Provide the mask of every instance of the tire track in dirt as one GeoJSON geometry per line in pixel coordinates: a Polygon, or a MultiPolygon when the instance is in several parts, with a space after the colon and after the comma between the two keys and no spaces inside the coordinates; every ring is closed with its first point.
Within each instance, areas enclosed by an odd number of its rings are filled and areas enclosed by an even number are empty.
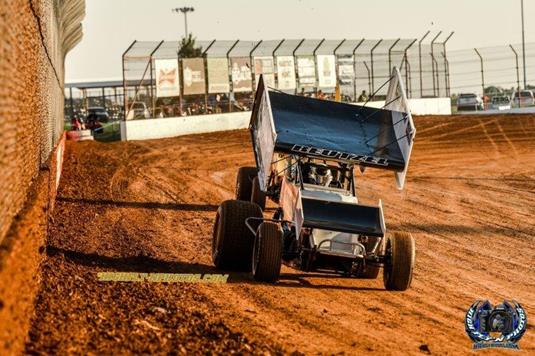
{"type": "MultiPolygon", "coordinates": [[[[254,163],[247,132],[243,131],[199,135],[151,141],[105,145],[93,143],[68,144],[66,163],[48,248],[50,252],[42,272],[43,287],[38,297],[28,352],[95,353],[105,350],[117,353],[217,352],[262,353],[293,352],[358,354],[368,352],[399,355],[418,354],[427,349],[433,354],[471,354],[471,344],[465,334],[463,319],[467,308],[475,299],[488,298],[494,302],[514,298],[521,302],[529,315],[535,315],[534,218],[531,213],[535,202],[532,192],[535,180],[535,117],[518,115],[482,117],[416,117],[417,137],[405,192],[396,191],[392,174],[368,169],[365,175],[357,175],[361,202],[375,204],[383,198],[388,229],[402,229],[412,232],[416,240],[417,256],[412,289],[401,293],[383,291],[382,281],[334,277],[320,273],[305,273],[283,266],[281,281],[275,286],[255,283],[245,274],[232,275],[230,283],[221,285],[101,283],[95,280],[97,271],[153,271],[197,273],[214,272],[210,256],[211,232],[216,206],[234,194],[236,168],[254,163]],[[160,316],[159,307],[169,312],[160,316]],[[95,184],[85,185],[90,178],[95,184]]],[[[519,345],[527,352],[535,353],[535,335],[531,326],[519,345]]],[[[491,353],[506,354],[498,349],[491,353]]]]}

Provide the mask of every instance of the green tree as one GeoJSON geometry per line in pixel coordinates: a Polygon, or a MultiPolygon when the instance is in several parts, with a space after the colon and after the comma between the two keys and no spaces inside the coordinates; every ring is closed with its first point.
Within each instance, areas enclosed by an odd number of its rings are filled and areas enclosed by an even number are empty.
{"type": "Polygon", "coordinates": [[[190,33],[187,38],[182,38],[180,45],[180,47],[178,53],[179,57],[184,58],[192,58],[201,57],[202,55],[202,47],[196,47],[195,42],[196,38],[193,37],[191,33],[190,33]]]}

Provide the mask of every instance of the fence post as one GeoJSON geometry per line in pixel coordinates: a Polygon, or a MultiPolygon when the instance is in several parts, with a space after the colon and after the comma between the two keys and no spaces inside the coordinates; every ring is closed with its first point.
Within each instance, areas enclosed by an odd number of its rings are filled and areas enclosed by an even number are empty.
{"type": "MultiPolygon", "coordinates": [[[[335,55],[335,69],[336,81],[338,87],[339,85],[339,67],[338,58],[336,54],[337,51],[346,40],[347,39],[344,39],[334,48],[333,53],[334,57],[335,55]]],[[[341,88],[339,88],[340,92],[341,95],[341,88]]]]}
{"type": "Polygon", "coordinates": [[[205,109],[207,113],[208,111],[208,105],[209,87],[208,70],[208,66],[207,53],[208,51],[216,41],[214,38],[200,56],[203,58],[205,77],[205,109]]]}
{"type": "Polygon", "coordinates": [[[318,64],[316,58],[316,53],[317,51],[321,46],[324,43],[325,39],[322,39],[318,45],[317,45],[313,51],[313,58],[315,66],[315,84],[317,84],[316,89],[317,92],[319,89],[319,79],[318,64]]]}
{"type": "Polygon", "coordinates": [[[285,39],[282,39],[273,50],[272,55],[274,63],[274,71],[276,75],[275,77],[276,79],[276,85],[277,89],[279,87],[278,68],[276,58],[276,53],[277,51],[283,43],[284,43],[285,39]]]}
{"type": "Polygon", "coordinates": [[[389,71],[389,76],[390,76],[392,71],[391,58],[391,52],[392,50],[400,40],[400,38],[398,38],[389,48],[388,53],[389,71]]]}
{"type": "Polygon", "coordinates": [[[474,48],[474,50],[479,58],[480,60],[481,72],[482,90],[482,95],[483,97],[485,96],[485,92],[484,75],[484,67],[483,58],[477,48],[474,48]]]}
{"type": "Polygon", "coordinates": [[[126,55],[129,51],[135,44],[138,40],[134,40],[122,55],[122,63],[123,83],[123,121],[126,120],[127,112],[126,114],[126,109],[128,104],[127,85],[126,74],[125,63],[125,59],[126,55]]]}
{"type": "Polygon", "coordinates": [[[256,87],[256,69],[254,61],[253,54],[255,51],[263,41],[264,40],[260,40],[252,49],[249,54],[250,59],[251,63],[252,89],[252,97],[254,98],[255,91],[256,87]]]}
{"type": "Polygon", "coordinates": [[[409,49],[417,40],[418,39],[414,39],[404,50],[404,54],[402,64],[400,67],[400,71],[402,70],[403,64],[403,60],[405,63],[405,71],[406,89],[408,98],[412,97],[412,88],[411,71],[410,64],[408,60],[408,56],[407,53],[409,49]]]}
{"type": "Polygon", "coordinates": [[[230,57],[229,57],[232,50],[233,50],[240,40],[238,38],[229,49],[226,54],[227,60],[227,66],[228,64],[230,70],[229,71],[230,81],[231,85],[228,97],[228,102],[229,112],[233,111],[232,110],[231,97],[231,92],[233,95],[233,91],[232,72],[232,66],[230,61],[230,57]]]}
{"type": "Polygon", "coordinates": [[[427,31],[424,35],[419,41],[418,43],[419,55],[419,69],[420,89],[420,97],[423,97],[423,82],[422,65],[422,61],[421,44],[426,37],[430,34],[430,31],[427,31]]]}
{"type": "MultiPolygon", "coordinates": [[[[513,52],[515,56],[516,64],[516,68],[517,86],[516,91],[519,92],[520,90],[520,84],[519,65],[519,60],[517,51],[514,48],[511,44],[509,46],[513,52]]],[[[520,94],[519,97],[519,108],[521,105],[520,94]]],[[[514,99],[514,91],[513,93],[513,101],[514,99]]]]}
{"type": "Polygon", "coordinates": [[[453,35],[455,31],[452,31],[444,41],[442,44],[443,46],[443,53],[445,68],[445,78],[446,96],[450,97],[450,83],[449,66],[449,62],[447,59],[446,44],[453,35]]]}
{"type": "MultiPolygon", "coordinates": [[[[372,90],[372,86],[371,79],[372,81],[372,76],[370,72],[370,69],[367,64],[366,61],[363,61],[363,63],[367,71],[368,75],[368,83],[370,96],[373,93],[372,90]]],[[[370,97],[368,98],[371,99],[370,97]]]]}
{"type": "Polygon", "coordinates": [[[445,65],[446,85],[446,96],[449,97],[450,97],[450,86],[449,67],[449,62],[447,58],[445,53],[443,53],[444,61],[445,65]]]}
{"type": "Polygon", "coordinates": [[[164,42],[164,40],[162,40],[150,54],[149,58],[150,64],[150,92],[152,108],[151,117],[156,117],[154,116],[156,101],[154,94],[153,81],[153,67],[152,63],[153,59],[153,56],[155,53],[160,47],[164,42]]]}
{"type": "Polygon", "coordinates": [[[379,45],[383,40],[384,39],[380,39],[372,48],[370,51],[370,58],[371,64],[370,62],[371,68],[371,93],[374,93],[374,68],[373,53],[374,51],[379,45]]]}
{"type": "Polygon", "coordinates": [[[302,44],[305,40],[306,39],[302,39],[294,49],[292,52],[292,56],[294,57],[294,71],[296,74],[296,79],[297,83],[294,93],[295,95],[298,91],[298,89],[300,82],[299,78],[298,65],[296,56],[296,52],[297,50],[302,44]]]}
{"type": "MultiPolygon", "coordinates": [[[[434,43],[442,33],[442,31],[438,31],[440,32],[432,39],[431,44],[431,51],[432,65],[432,69],[433,89],[433,96],[438,97],[436,89],[438,83],[435,82],[439,80],[437,79],[436,81],[435,76],[435,63],[437,63],[434,57],[434,43]]],[[[438,69],[437,67],[437,71],[438,73],[438,69]]]]}
{"type": "Polygon", "coordinates": [[[438,62],[435,57],[433,52],[432,54],[431,52],[432,66],[434,68],[436,64],[437,69],[436,72],[433,70],[433,84],[434,82],[433,89],[433,93],[434,97],[439,97],[440,95],[439,75],[438,72],[438,62]]]}
{"type": "Polygon", "coordinates": [[[357,74],[356,67],[356,59],[355,55],[356,51],[365,40],[364,37],[353,49],[352,53],[353,55],[353,66],[354,74],[353,81],[354,97],[354,101],[357,101],[357,96],[356,85],[357,87],[356,78],[357,80],[356,75],[357,74]]]}

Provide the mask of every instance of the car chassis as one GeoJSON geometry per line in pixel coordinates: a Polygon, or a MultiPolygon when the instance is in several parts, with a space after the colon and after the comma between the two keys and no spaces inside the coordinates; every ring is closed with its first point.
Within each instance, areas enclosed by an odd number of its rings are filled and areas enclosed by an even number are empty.
{"type": "Polygon", "coordinates": [[[212,259],[217,268],[250,271],[255,279],[264,282],[276,282],[280,276],[281,263],[306,271],[328,271],[358,278],[377,278],[382,267],[385,288],[389,290],[405,290],[410,286],[415,257],[414,238],[407,232],[387,233],[381,199],[377,206],[359,204],[356,192],[355,167],[363,173],[369,167],[394,171],[398,189],[403,187],[416,130],[413,123],[399,70],[394,67],[384,107],[380,109],[308,98],[287,94],[265,87],[261,75],[249,125],[257,167],[241,167],[237,174],[236,199],[223,202],[216,213],[212,242],[212,259]],[[267,197],[278,205],[271,219],[263,216],[267,197]]]}

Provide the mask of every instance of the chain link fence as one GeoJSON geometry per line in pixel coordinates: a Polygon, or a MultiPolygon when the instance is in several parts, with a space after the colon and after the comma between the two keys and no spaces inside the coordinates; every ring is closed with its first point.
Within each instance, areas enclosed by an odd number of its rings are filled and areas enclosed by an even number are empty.
{"type": "MultiPolygon", "coordinates": [[[[178,116],[250,110],[259,75],[263,74],[268,85],[284,92],[328,98],[334,98],[337,84],[343,101],[363,101],[371,95],[375,99],[383,99],[387,89],[383,84],[388,81],[394,66],[400,68],[404,76],[408,97],[435,96],[445,95],[445,90],[440,91],[438,83],[431,84],[437,71],[448,71],[443,63],[432,68],[432,51],[419,51],[415,45],[418,39],[369,39],[326,40],[322,39],[287,39],[262,41],[220,40],[195,42],[203,54],[198,58],[179,58],[178,53],[180,43],[176,41],[134,41],[123,54],[123,83],[125,119],[178,116]]],[[[448,77],[447,73],[436,74],[437,80],[443,81],[448,77]]]]}
{"type": "Polygon", "coordinates": [[[134,41],[123,54],[123,85],[124,119],[182,116],[250,110],[259,75],[263,74],[268,85],[284,92],[330,99],[334,99],[338,86],[342,101],[352,102],[384,99],[387,87],[383,85],[388,80],[395,65],[401,70],[408,98],[456,97],[461,93],[472,93],[486,99],[496,95],[505,95],[512,99],[519,89],[530,89],[530,83],[535,84],[535,43],[526,44],[526,84],[523,80],[521,46],[514,45],[447,51],[447,45],[454,33],[427,33],[420,38],[406,39],[349,39],[335,40],[313,39],[288,39],[260,41],[218,40],[196,42],[202,54],[199,58],[179,58],[178,53],[180,43],[176,41],[134,41]]]}

